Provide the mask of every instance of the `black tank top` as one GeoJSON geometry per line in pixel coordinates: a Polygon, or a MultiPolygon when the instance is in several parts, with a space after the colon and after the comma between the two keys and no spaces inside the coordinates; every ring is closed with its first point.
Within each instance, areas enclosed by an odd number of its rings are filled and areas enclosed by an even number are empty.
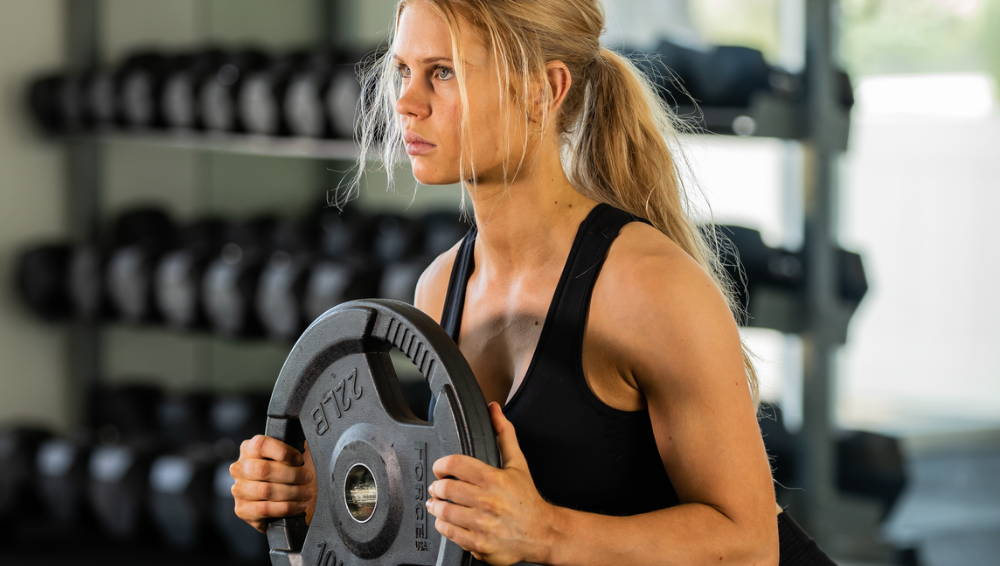
{"type": "MultiPolygon", "coordinates": [[[[532,360],[519,388],[502,410],[513,424],[536,486],[543,497],[555,505],[606,515],[632,515],[676,505],[679,501],[658,452],[647,410],[625,411],[608,406],[594,394],[584,378],[582,352],[585,324],[593,288],[610,246],[626,223],[645,220],[603,203],[593,208],[579,228],[553,296],[532,360]]],[[[473,252],[477,231],[474,225],[464,238],[454,264],[445,301],[442,324],[447,333],[458,343],[467,283],[474,269],[473,252]]]]}

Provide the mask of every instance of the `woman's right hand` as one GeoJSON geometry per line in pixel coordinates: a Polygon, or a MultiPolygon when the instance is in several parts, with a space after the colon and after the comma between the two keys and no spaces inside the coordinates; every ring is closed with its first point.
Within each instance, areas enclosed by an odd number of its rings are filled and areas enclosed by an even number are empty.
{"type": "Polygon", "coordinates": [[[272,519],[305,514],[307,523],[311,522],[316,500],[316,475],[308,444],[303,453],[275,438],[262,435],[257,435],[241,443],[239,459],[230,466],[229,471],[235,482],[231,489],[235,502],[235,514],[260,532],[265,532],[268,519],[272,519]]]}

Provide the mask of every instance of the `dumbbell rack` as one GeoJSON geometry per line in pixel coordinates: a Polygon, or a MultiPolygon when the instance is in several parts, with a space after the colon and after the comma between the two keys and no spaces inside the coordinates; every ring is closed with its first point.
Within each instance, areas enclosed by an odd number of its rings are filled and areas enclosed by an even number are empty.
{"type": "MultiPolygon", "coordinates": [[[[805,294],[793,295],[762,291],[754,297],[752,325],[800,335],[803,343],[802,394],[801,475],[798,485],[803,488],[793,506],[796,517],[822,543],[831,539],[827,524],[835,505],[832,396],[835,379],[834,359],[837,347],[846,341],[847,328],[852,312],[839,302],[835,285],[835,206],[837,194],[836,161],[846,147],[850,119],[847,111],[838,104],[834,60],[838,0],[799,0],[805,3],[807,100],[804,104],[791,104],[760,94],[748,109],[710,108],[679,108],[681,114],[699,113],[706,132],[771,137],[801,141],[804,151],[804,247],[808,258],[805,294]]],[[[94,241],[97,231],[102,180],[102,154],[108,142],[123,142],[253,155],[307,158],[323,161],[355,159],[358,149],[351,141],[295,140],[221,135],[167,134],[126,134],[117,132],[66,137],[67,216],[74,241],[94,241]]],[[[99,64],[100,0],[67,1],[67,55],[70,71],[82,70],[99,64]]],[[[70,331],[68,398],[83,399],[83,393],[101,374],[102,333],[99,323],[74,322],[70,331]]],[[[323,0],[331,15],[345,8],[335,0],[323,0]]],[[[82,422],[82,408],[77,406],[70,422],[82,422]]]]}

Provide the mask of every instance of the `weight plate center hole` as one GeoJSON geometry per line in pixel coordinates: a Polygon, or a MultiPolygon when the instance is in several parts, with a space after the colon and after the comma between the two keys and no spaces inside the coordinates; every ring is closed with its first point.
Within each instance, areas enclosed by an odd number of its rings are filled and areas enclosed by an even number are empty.
{"type": "Polygon", "coordinates": [[[372,517],[378,502],[378,487],[374,476],[370,469],[363,464],[358,463],[351,467],[346,477],[344,487],[344,499],[348,510],[353,518],[360,523],[365,523],[372,517]]]}

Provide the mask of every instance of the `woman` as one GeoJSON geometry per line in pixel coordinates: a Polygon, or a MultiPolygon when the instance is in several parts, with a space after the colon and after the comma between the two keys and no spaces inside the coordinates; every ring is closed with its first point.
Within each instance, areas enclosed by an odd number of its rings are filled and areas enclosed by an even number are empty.
{"type": "MultiPolygon", "coordinates": [[[[363,110],[362,161],[381,138],[384,163],[390,168],[404,143],[417,181],[427,185],[463,183],[472,199],[475,224],[464,240],[435,260],[422,275],[416,291],[415,306],[437,318],[458,343],[488,400],[504,463],[499,470],[462,455],[440,458],[432,467],[438,479],[429,486],[428,508],[439,532],[490,564],[525,562],[581,565],[695,563],[778,564],[780,523],[783,547],[794,536],[812,542],[781,515],[756,417],[757,377],[738,333],[733,298],[711,244],[693,223],[680,179],[673,118],[646,80],[627,60],[598,44],[605,19],[596,0],[400,0],[388,51],[369,76],[376,92],[363,110]]],[[[260,436],[245,442],[232,468],[237,515],[261,530],[266,518],[313,512],[316,488],[311,458],[274,439],[260,436]]]]}

